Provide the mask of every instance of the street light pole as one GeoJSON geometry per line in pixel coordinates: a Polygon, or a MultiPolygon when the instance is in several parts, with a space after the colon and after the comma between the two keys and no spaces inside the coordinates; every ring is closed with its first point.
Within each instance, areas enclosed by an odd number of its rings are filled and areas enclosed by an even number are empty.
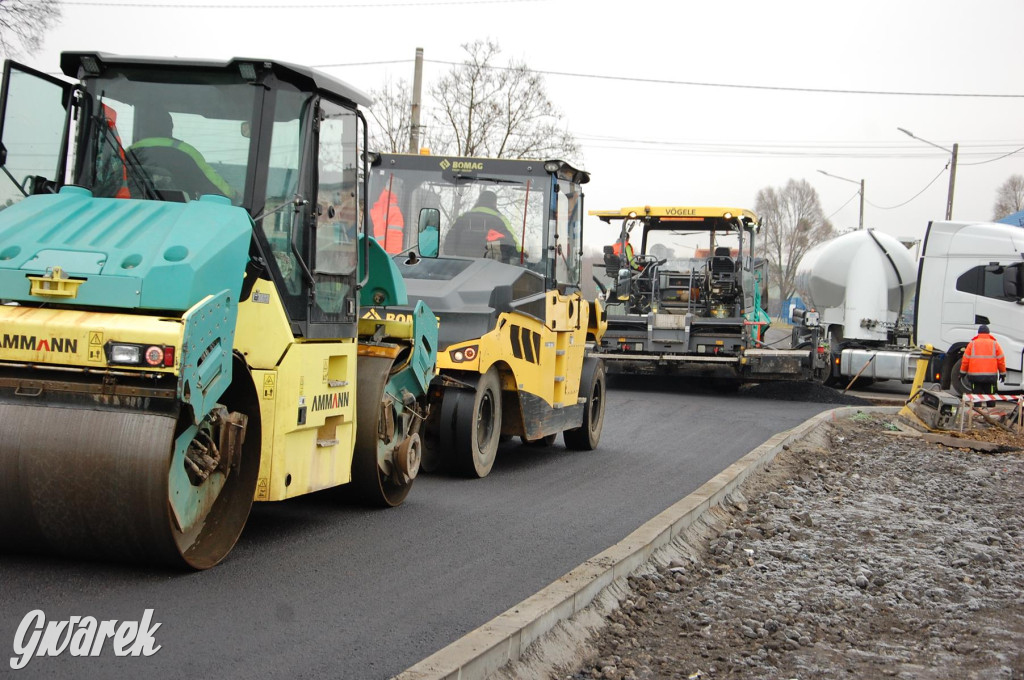
{"type": "Polygon", "coordinates": [[[864,179],[860,179],[860,187],[859,191],[860,195],[859,218],[859,231],[864,229],[863,219],[864,215],[864,202],[865,198],[864,189],[864,179]]]}
{"type": "Polygon", "coordinates": [[[950,175],[945,218],[947,221],[952,219],[952,211],[958,151],[958,143],[954,143],[951,150],[917,136],[911,132],[903,128],[897,127],[897,130],[913,138],[951,154],[950,169],[950,175]]]}
{"type": "Polygon", "coordinates": [[[865,183],[864,178],[858,181],[835,175],[819,169],[818,172],[824,175],[856,184],[859,184],[859,196],[860,200],[859,213],[859,226],[858,228],[862,230],[864,227],[863,221],[864,215],[864,204],[865,196],[864,191],[865,183]]]}
{"type": "Polygon", "coordinates": [[[954,142],[951,153],[951,160],[950,173],[946,212],[946,221],[951,220],[952,216],[953,201],[958,151],[958,144],[954,142]]]}
{"type": "Polygon", "coordinates": [[[409,153],[416,154],[420,152],[420,115],[422,80],[423,60],[423,48],[416,48],[415,54],[413,86],[411,108],[410,131],[409,153]]]}

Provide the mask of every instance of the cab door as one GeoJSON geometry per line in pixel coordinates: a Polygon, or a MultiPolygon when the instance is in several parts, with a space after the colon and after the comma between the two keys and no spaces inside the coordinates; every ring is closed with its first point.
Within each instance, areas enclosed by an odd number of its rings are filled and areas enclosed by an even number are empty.
{"type": "Polygon", "coordinates": [[[0,178],[0,207],[6,207],[33,193],[55,192],[63,182],[67,165],[69,117],[69,103],[74,85],[9,60],[4,65],[2,90],[0,94],[0,168],[3,172],[0,178]]]}
{"type": "MultiPolygon", "coordinates": [[[[1024,270],[1024,263],[1005,262],[980,266],[984,277],[983,289],[977,299],[975,309],[975,319],[977,323],[986,323],[1003,348],[1006,359],[1006,367],[1009,372],[1021,372],[1024,359],[1024,270]]],[[[1013,383],[1020,379],[1020,373],[1015,377],[1008,374],[1008,382],[1013,383]]]]}
{"type": "Polygon", "coordinates": [[[361,126],[358,114],[354,110],[323,99],[317,107],[317,155],[315,188],[316,194],[312,218],[314,234],[312,268],[315,290],[309,315],[308,338],[351,338],[356,336],[356,293],[358,258],[359,205],[361,180],[359,163],[358,142],[361,126]]]}

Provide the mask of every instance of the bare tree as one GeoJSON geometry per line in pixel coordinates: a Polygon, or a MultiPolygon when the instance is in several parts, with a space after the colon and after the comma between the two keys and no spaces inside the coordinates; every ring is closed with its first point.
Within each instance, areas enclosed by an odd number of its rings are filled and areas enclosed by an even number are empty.
{"type": "Polygon", "coordinates": [[[24,53],[33,53],[41,47],[44,32],[57,23],[62,14],[59,0],[0,0],[0,51],[8,57],[14,57],[24,53]]]}
{"type": "Polygon", "coordinates": [[[533,158],[556,157],[575,162],[579,162],[580,150],[575,138],[560,125],[561,115],[547,97],[542,76],[529,69],[524,63],[511,61],[504,67],[494,64],[501,50],[495,42],[477,41],[462,45],[468,56],[462,65],[455,67],[432,86],[430,92],[440,108],[432,113],[432,139],[438,151],[457,155],[508,158],[533,158]]]}
{"type": "Polygon", "coordinates": [[[824,216],[817,193],[806,180],[791,180],[781,189],[770,187],[758,191],[755,202],[755,209],[761,219],[762,237],[769,266],[769,284],[778,289],[780,301],[790,298],[795,291],[796,268],[804,254],[813,246],[834,236],[835,228],[824,216]]]}
{"type": "Polygon", "coordinates": [[[411,89],[409,83],[402,78],[396,82],[389,78],[380,90],[372,90],[371,95],[374,101],[369,113],[373,122],[370,126],[371,150],[383,152],[404,152],[408,149],[411,121],[411,89]]]}
{"type": "Polygon", "coordinates": [[[1011,176],[999,187],[995,204],[993,210],[993,220],[998,220],[1012,213],[1024,210],[1024,176],[1016,174],[1011,176]]]}

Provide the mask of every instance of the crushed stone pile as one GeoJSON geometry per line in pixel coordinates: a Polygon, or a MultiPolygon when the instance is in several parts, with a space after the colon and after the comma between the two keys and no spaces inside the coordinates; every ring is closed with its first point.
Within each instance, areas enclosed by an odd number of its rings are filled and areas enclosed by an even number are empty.
{"type": "MultiPolygon", "coordinates": [[[[1024,452],[988,454],[933,444],[901,431],[892,416],[862,414],[826,425],[819,435],[780,453],[768,469],[751,477],[729,507],[676,543],[675,556],[629,578],[627,593],[605,617],[577,665],[552,669],[548,678],[625,680],[723,678],[1024,678],[1024,452]]],[[[1024,448],[1024,437],[1015,434],[1014,442],[1024,448]]]]}

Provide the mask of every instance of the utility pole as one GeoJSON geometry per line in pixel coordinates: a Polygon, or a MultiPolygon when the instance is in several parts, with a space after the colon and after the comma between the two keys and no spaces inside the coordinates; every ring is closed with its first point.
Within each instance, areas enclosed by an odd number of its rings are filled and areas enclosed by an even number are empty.
{"type": "Polygon", "coordinates": [[[949,221],[952,217],[952,213],[954,190],[958,151],[958,143],[954,143],[952,147],[952,154],[951,159],[950,174],[946,213],[946,220],[949,221]]]}
{"type": "MultiPolygon", "coordinates": [[[[860,199],[859,214],[859,226],[858,228],[862,230],[864,227],[864,209],[865,193],[864,195],[865,180],[861,179],[859,182],[859,195],[860,199]]],[[[836,175],[819,169],[818,172],[824,175],[852,183],[858,184],[858,181],[836,175]]]]}
{"type": "Polygon", "coordinates": [[[865,198],[864,189],[864,179],[860,179],[860,193],[859,220],[859,230],[864,230],[864,224],[863,220],[864,216],[864,202],[865,198]]]}
{"type": "Polygon", "coordinates": [[[897,126],[897,130],[909,136],[910,137],[951,154],[950,169],[950,176],[947,199],[945,218],[948,222],[952,217],[952,211],[956,170],[958,151],[958,143],[954,143],[951,150],[917,136],[908,130],[897,126]]]}
{"type": "Polygon", "coordinates": [[[423,56],[423,48],[416,48],[411,111],[409,153],[419,153],[420,139],[420,111],[422,80],[423,56]]]}

